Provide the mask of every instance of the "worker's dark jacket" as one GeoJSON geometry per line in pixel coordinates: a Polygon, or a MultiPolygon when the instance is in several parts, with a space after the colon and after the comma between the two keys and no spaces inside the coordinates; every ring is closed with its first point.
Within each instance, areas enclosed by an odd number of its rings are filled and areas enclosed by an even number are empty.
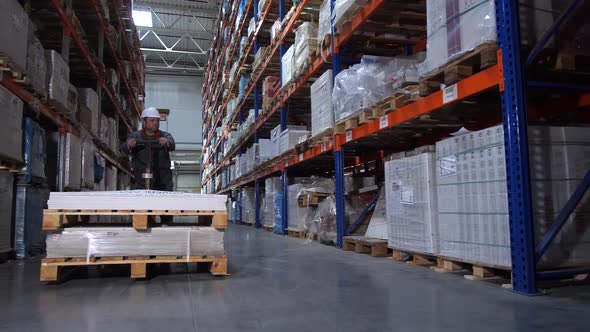
{"type": "Polygon", "coordinates": [[[132,155],[132,165],[135,178],[135,182],[134,189],[145,189],[145,179],[141,176],[145,171],[149,156],[147,147],[137,145],[132,149],[128,149],[127,140],[134,138],[140,140],[148,140],[152,139],[157,141],[161,137],[168,139],[169,143],[168,148],[156,149],[152,149],[152,156],[151,171],[153,175],[151,182],[151,189],[155,190],[172,191],[173,185],[171,168],[170,151],[175,151],[175,141],[170,133],[162,131],[158,131],[154,137],[147,137],[142,129],[132,133],[128,136],[126,141],[121,145],[120,150],[124,153],[132,155]]]}

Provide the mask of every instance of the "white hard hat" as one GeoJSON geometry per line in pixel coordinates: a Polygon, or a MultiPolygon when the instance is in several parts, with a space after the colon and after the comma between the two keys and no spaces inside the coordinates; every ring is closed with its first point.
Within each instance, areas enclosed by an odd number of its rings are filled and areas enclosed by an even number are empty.
{"type": "Polygon", "coordinates": [[[160,114],[156,108],[152,107],[148,107],[142,111],[141,117],[142,119],[147,118],[160,118],[160,114]]]}

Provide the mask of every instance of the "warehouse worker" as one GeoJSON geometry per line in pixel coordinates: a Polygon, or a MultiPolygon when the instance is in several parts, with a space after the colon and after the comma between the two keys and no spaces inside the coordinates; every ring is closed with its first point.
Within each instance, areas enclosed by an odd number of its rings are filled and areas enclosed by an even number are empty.
{"type": "MultiPolygon", "coordinates": [[[[141,115],[142,123],[142,130],[131,133],[120,147],[121,151],[126,154],[131,154],[132,158],[132,164],[135,180],[134,189],[146,189],[145,184],[145,179],[141,176],[145,171],[149,161],[149,152],[146,146],[138,143],[138,138],[142,141],[155,141],[163,147],[159,149],[152,149],[151,156],[151,172],[153,176],[150,182],[150,189],[165,191],[173,191],[173,183],[172,178],[170,152],[175,150],[175,141],[171,134],[160,130],[160,115],[157,109],[153,107],[149,107],[144,109],[141,115]]],[[[164,224],[172,222],[172,216],[161,216],[161,220],[164,224]]]]}

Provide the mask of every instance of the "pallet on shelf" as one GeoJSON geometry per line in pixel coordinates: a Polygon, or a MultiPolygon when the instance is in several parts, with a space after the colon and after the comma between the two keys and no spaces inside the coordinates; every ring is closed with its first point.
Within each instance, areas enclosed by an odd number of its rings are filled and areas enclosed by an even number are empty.
{"type": "Polygon", "coordinates": [[[211,226],[217,229],[225,229],[227,226],[227,211],[199,210],[75,210],[47,209],[43,211],[43,231],[59,230],[66,226],[75,225],[84,221],[82,216],[101,215],[109,215],[132,216],[132,224],[135,229],[142,230],[147,229],[153,222],[154,216],[162,215],[177,216],[212,216],[211,226]]]}
{"type": "Polygon", "coordinates": [[[474,49],[453,59],[448,63],[432,71],[432,73],[426,77],[420,79],[419,88],[420,96],[427,96],[439,90],[442,84],[449,86],[474,74],[492,66],[497,63],[497,53],[498,47],[496,42],[481,44],[474,49]]]}
{"type": "Polygon", "coordinates": [[[306,238],[306,231],[304,230],[293,230],[287,229],[287,234],[289,237],[298,238],[306,238]]]}
{"type": "Polygon", "coordinates": [[[331,194],[326,193],[314,192],[305,192],[307,193],[302,193],[298,198],[298,203],[299,207],[317,206],[321,200],[322,200],[331,195],[331,194]]]}
{"type": "Polygon", "coordinates": [[[359,126],[359,119],[360,113],[357,113],[345,119],[343,119],[339,121],[335,124],[334,130],[334,134],[342,134],[359,126]]]}
{"type": "Polygon", "coordinates": [[[348,251],[355,251],[356,253],[369,254],[374,257],[383,257],[387,256],[388,249],[387,246],[387,240],[378,239],[361,236],[344,236],[343,239],[343,250],[348,251]]]}
{"type": "Polygon", "coordinates": [[[227,275],[227,256],[222,256],[142,256],[90,257],[82,257],[46,258],[41,261],[40,281],[59,281],[62,270],[68,267],[76,267],[106,265],[131,265],[131,278],[146,278],[147,274],[147,264],[176,263],[211,263],[210,273],[216,276],[227,275]]]}

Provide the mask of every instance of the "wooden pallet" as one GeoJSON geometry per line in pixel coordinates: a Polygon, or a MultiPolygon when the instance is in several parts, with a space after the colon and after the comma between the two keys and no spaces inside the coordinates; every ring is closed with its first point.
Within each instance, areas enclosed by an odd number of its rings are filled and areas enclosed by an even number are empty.
{"type": "Polygon", "coordinates": [[[341,120],[337,123],[336,124],[334,128],[334,134],[342,134],[359,126],[359,115],[357,114],[343,120],[341,120]]]}
{"type": "Polygon", "coordinates": [[[289,237],[300,238],[305,238],[306,236],[306,231],[302,230],[287,230],[287,234],[289,237]]]}
{"type": "Polygon", "coordinates": [[[305,193],[299,196],[298,199],[298,203],[299,207],[303,207],[316,206],[318,205],[320,201],[331,195],[332,194],[315,192],[311,192],[309,193],[305,193]]]}
{"type": "Polygon", "coordinates": [[[4,159],[0,159],[0,169],[5,170],[6,170],[11,173],[16,173],[20,172],[22,168],[25,164],[23,162],[19,161],[4,159]]]}
{"type": "Polygon", "coordinates": [[[274,227],[272,226],[267,226],[263,225],[262,228],[263,229],[268,232],[271,232],[272,234],[274,227]]]}
{"type": "Polygon", "coordinates": [[[147,275],[146,270],[147,264],[176,263],[211,263],[210,271],[213,275],[218,276],[227,275],[227,256],[131,256],[119,256],[115,257],[105,257],[75,258],[71,257],[63,258],[46,258],[41,261],[40,281],[56,281],[60,280],[60,273],[67,267],[95,266],[100,265],[131,265],[131,278],[146,278],[147,275]]]}
{"type": "Polygon", "coordinates": [[[45,209],[43,213],[43,231],[59,230],[66,226],[74,225],[84,221],[82,216],[101,215],[115,215],[132,216],[132,223],[134,228],[140,230],[146,230],[153,222],[154,216],[162,215],[177,216],[212,216],[211,226],[217,229],[225,229],[227,226],[227,211],[199,210],[73,210],[51,209],[45,209]]]}
{"type": "Polygon", "coordinates": [[[459,272],[463,273],[468,272],[464,276],[465,279],[472,280],[498,280],[506,277],[510,270],[510,267],[498,266],[485,266],[488,265],[474,262],[463,261],[455,259],[443,257],[439,257],[437,267],[433,268],[436,272],[447,273],[459,272]]]}
{"type": "Polygon", "coordinates": [[[19,82],[21,82],[25,79],[23,79],[24,73],[23,75],[23,70],[13,62],[12,61],[8,56],[0,52],[0,71],[4,73],[2,74],[9,75],[13,78],[13,79],[19,82]]]}
{"type": "Polygon", "coordinates": [[[370,238],[362,236],[347,236],[343,238],[343,250],[348,251],[354,251],[358,253],[369,254],[374,257],[383,257],[387,256],[387,240],[378,239],[370,238]]]}
{"type": "Polygon", "coordinates": [[[400,261],[405,262],[410,265],[423,266],[439,266],[438,258],[428,253],[424,253],[410,252],[401,250],[393,249],[392,254],[392,259],[400,261]]]}
{"type": "Polygon", "coordinates": [[[420,96],[427,96],[439,90],[442,84],[449,86],[478,72],[497,64],[497,44],[495,43],[487,43],[480,45],[473,50],[464,54],[444,65],[436,69],[427,77],[421,79],[419,85],[420,96]]]}

